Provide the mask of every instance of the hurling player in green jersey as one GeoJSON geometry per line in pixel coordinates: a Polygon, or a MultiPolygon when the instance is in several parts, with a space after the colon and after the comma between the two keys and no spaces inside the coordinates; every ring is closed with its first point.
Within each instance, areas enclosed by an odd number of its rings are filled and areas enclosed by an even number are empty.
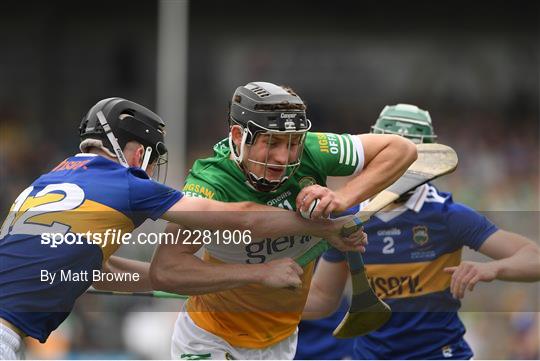
{"type": "MultiPolygon", "coordinates": [[[[237,88],[232,98],[229,116],[230,135],[214,146],[214,156],[195,162],[186,180],[183,191],[186,195],[229,202],[249,201],[286,209],[306,211],[315,199],[319,203],[311,212],[311,218],[326,218],[333,212],[341,212],[375,194],[395,181],[416,158],[416,148],[412,142],[396,135],[312,133],[304,102],[291,89],[264,82],[254,82],[237,88]],[[326,187],[327,176],[353,176],[344,186],[334,192],[326,187]]],[[[297,327],[309,289],[313,263],[301,268],[293,260],[318,242],[319,238],[284,234],[280,237],[255,239],[249,244],[223,244],[217,239],[204,246],[203,260],[193,255],[202,245],[161,245],[156,251],[150,272],[154,288],[191,295],[176,324],[171,350],[173,358],[207,358],[292,359],[295,354],[297,327]],[[257,272],[259,266],[265,266],[264,274],[257,272]]],[[[179,232],[178,226],[169,224],[168,231],[179,232]]]]}

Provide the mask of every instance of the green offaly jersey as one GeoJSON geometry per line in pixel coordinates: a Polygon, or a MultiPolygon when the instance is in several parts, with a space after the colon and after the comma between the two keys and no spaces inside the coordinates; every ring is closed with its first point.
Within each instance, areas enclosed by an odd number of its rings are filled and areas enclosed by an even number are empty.
{"type": "MultiPolygon", "coordinates": [[[[307,132],[301,164],[295,173],[275,191],[269,192],[258,191],[251,187],[242,171],[231,157],[227,138],[214,145],[214,156],[196,161],[186,179],[183,191],[186,196],[201,197],[228,202],[249,201],[296,211],[296,197],[302,188],[314,184],[325,186],[328,176],[349,176],[362,170],[364,159],[363,149],[359,137],[347,134],[317,133],[307,132]]],[[[206,249],[212,257],[224,262],[241,263],[261,263],[277,258],[298,256],[320,240],[308,236],[300,237],[286,236],[275,240],[254,240],[248,245],[217,244],[205,245],[206,249]]]]}
{"type": "MultiPolygon", "coordinates": [[[[316,183],[325,186],[327,176],[347,176],[361,170],[363,163],[363,149],[359,138],[355,136],[324,133],[307,133],[301,165],[294,174],[274,192],[257,192],[246,180],[244,173],[230,157],[228,141],[224,140],[215,145],[213,157],[196,161],[186,180],[184,191],[185,195],[204,197],[227,202],[249,201],[292,210],[296,209],[295,199],[302,188],[316,183]]],[[[308,295],[314,267],[314,261],[304,267],[304,272],[301,276],[302,287],[293,291],[285,288],[274,288],[258,284],[250,284],[217,292],[191,296],[185,306],[189,316],[197,326],[219,337],[235,347],[252,348],[260,349],[269,347],[292,335],[297,328],[308,295]]],[[[254,239],[248,244],[221,244],[217,241],[205,246],[204,261],[215,264],[230,263],[258,264],[280,258],[289,257],[294,258],[302,254],[321,239],[306,235],[302,236],[284,235],[276,238],[254,239]]]]}

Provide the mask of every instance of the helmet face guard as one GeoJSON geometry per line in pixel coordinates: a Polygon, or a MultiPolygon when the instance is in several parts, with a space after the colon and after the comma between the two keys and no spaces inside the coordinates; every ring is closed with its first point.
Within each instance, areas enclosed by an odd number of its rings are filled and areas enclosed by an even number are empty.
{"type": "Polygon", "coordinates": [[[148,166],[152,167],[151,178],[160,183],[165,183],[167,177],[168,171],[168,154],[167,152],[160,154],[159,151],[163,148],[157,147],[156,153],[156,158],[153,163],[145,163],[146,158],[150,158],[154,151],[149,147],[147,147],[143,156],[143,163],[140,167],[148,173],[148,166]]]}
{"type": "Polygon", "coordinates": [[[243,129],[242,139],[238,148],[233,144],[232,131],[229,135],[229,146],[233,158],[243,171],[250,184],[257,190],[267,192],[275,190],[295,173],[300,165],[306,133],[311,127],[311,122],[306,118],[304,102],[296,95],[279,86],[270,83],[256,82],[237,89],[230,106],[229,121],[230,126],[239,126],[243,129]],[[286,141],[287,153],[287,161],[283,164],[276,164],[270,163],[274,142],[282,143],[286,141]],[[266,139],[266,151],[263,157],[260,153],[260,144],[266,139]],[[272,179],[268,174],[278,172],[280,169],[282,173],[278,179],[272,179]],[[257,174],[252,169],[258,169],[257,174]],[[256,149],[258,154],[254,155],[256,149]]]}
{"type": "Polygon", "coordinates": [[[167,149],[164,143],[165,125],[159,116],[143,106],[121,98],[106,98],[94,105],[83,119],[79,128],[81,143],[80,147],[82,151],[89,146],[98,146],[110,156],[117,158],[121,165],[129,167],[123,153],[123,149],[129,141],[137,141],[144,146],[143,160],[141,168],[146,171],[149,164],[156,170],[152,174],[159,179],[167,173],[167,149]]]}
{"type": "Polygon", "coordinates": [[[428,112],[413,105],[405,104],[398,104],[393,106],[386,106],[381,113],[375,124],[371,128],[371,133],[380,134],[396,134],[407,138],[417,144],[422,143],[434,143],[438,137],[434,132],[431,122],[431,118],[428,112]]]}
{"type": "MultiPolygon", "coordinates": [[[[229,138],[230,146],[234,151],[233,156],[244,172],[250,184],[256,189],[260,191],[269,192],[275,190],[292,176],[300,166],[303,153],[305,139],[307,130],[284,133],[276,131],[257,132],[252,138],[251,144],[247,144],[246,140],[247,136],[243,136],[240,146],[240,153],[236,153],[236,148],[232,143],[232,134],[229,138]],[[285,163],[280,164],[270,163],[271,153],[277,150],[273,149],[274,142],[282,143],[286,143],[287,157],[285,163]],[[262,150],[262,146],[255,143],[266,143],[264,153],[256,152],[260,155],[254,155],[256,146],[262,150]],[[278,179],[273,179],[269,175],[271,169],[274,173],[280,170],[283,172],[278,179]],[[253,168],[259,168],[259,175],[252,171],[253,168]]],[[[243,134],[247,135],[250,131],[245,129],[243,134]]]]}

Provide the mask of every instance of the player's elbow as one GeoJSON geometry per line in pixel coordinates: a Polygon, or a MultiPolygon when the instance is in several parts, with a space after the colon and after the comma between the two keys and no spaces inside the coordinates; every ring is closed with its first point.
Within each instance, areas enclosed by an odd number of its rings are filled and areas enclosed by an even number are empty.
{"type": "Polygon", "coordinates": [[[540,248],[539,246],[535,244],[531,244],[530,246],[529,244],[527,251],[530,257],[534,260],[532,269],[534,270],[529,280],[529,281],[533,282],[537,282],[540,281],[540,248]]]}
{"type": "Polygon", "coordinates": [[[403,162],[407,164],[407,167],[413,163],[418,157],[417,148],[415,144],[410,140],[404,137],[396,135],[388,135],[391,137],[390,144],[394,148],[396,153],[403,162]]]}

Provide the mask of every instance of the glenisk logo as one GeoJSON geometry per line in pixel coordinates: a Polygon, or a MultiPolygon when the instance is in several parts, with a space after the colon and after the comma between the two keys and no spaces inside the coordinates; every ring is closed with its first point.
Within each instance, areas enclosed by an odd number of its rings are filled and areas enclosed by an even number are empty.
{"type": "Polygon", "coordinates": [[[258,242],[252,242],[244,247],[247,255],[246,263],[251,264],[263,263],[267,261],[268,256],[287,251],[294,247],[296,245],[302,245],[311,241],[312,237],[309,235],[302,236],[286,236],[275,238],[277,239],[267,238],[258,242]]]}
{"type": "Polygon", "coordinates": [[[420,246],[422,246],[426,244],[429,240],[428,230],[427,226],[420,225],[418,226],[413,227],[413,238],[414,242],[420,246]]]}

